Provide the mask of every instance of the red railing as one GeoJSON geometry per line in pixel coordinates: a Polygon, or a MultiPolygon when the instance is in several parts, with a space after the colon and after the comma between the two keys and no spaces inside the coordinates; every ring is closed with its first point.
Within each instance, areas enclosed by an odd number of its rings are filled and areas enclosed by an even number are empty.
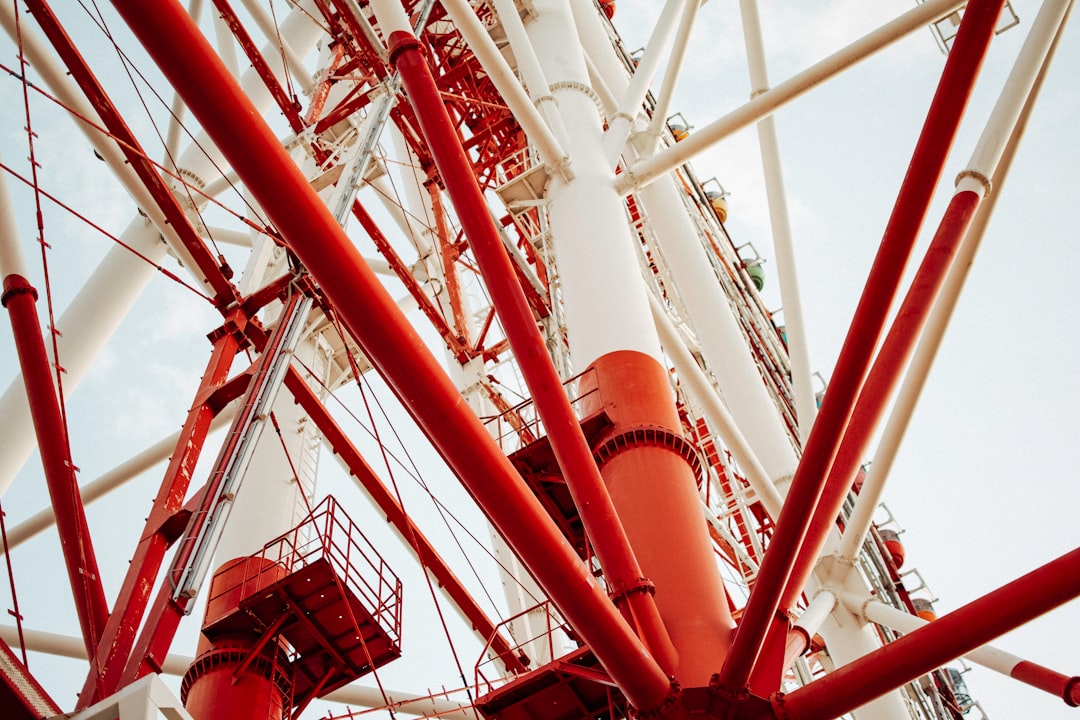
{"type": "Polygon", "coordinates": [[[240,597],[250,597],[287,575],[294,573],[319,560],[325,559],[334,570],[339,582],[357,596],[395,645],[399,645],[402,614],[402,583],[356,525],[332,496],[327,496],[304,521],[291,530],[269,542],[260,553],[251,557],[262,568],[274,568],[273,572],[262,570],[244,574],[240,597]]]}
{"type": "MultiPolygon", "coordinates": [[[[531,397],[495,416],[482,418],[484,424],[496,439],[497,444],[508,454],[547,434],[532,398],[531,397]]],[[[591,368],[583,372],[564,381],[563,386],[566,390],[572,407],[579,421],[583,419],[585,400],[591,398],[589,407],[604,407],[596,380],[586,383],[582,381],[595,373],[591,368]],[[579,395],[581,387],[590,388],[579,395]]]]}
{"type": "Polygon", "coordinates": [[[554,660],[568,652],[567,645],[577,645],[576,636],[550,600],[546,600],[503,621],[496,627],[496,631],[485,645],[474,668],[474,680],[475,696],[479,697],[490,692],[507,680],[507,676],[500,672],[492,673],[490,669],[499,667],[498,659],[491,651],[492,641],[496,635],[509,636],[517,643],[511,648],[513,654],[526,657],[526,665],[533,665],[538,649],[546,649],[548,661],[554,660]],[[542,611],[546,621],[543,632],[525,639],[516,638],[512,625],[516,621],[538,611],[542,611]],[[557,634],[561,634],[565,642],[556,644],[557,634]]]}

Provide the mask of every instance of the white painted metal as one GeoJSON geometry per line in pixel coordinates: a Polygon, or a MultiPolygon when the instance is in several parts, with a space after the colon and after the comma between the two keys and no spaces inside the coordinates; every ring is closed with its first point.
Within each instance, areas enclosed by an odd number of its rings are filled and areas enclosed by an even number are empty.
{"type": "MultiPolygon", "coordinates": [[[[853,593],[843,593],[842,602],[851,612],[861,616],[869,622],[876,623],[903,634],[907,634],[927,625],[929,621],[885,604],[869,596],[863,596],[853,593]]],[[[964,655],[967,660],[1007,676],[1024,659],[990,645],[984,645],[964,655]]]]}
{"type": "MultiPolygon", "coordinates": [[[[817,412],[816,398],[812,384],[812,377],[795,255],[774,115],[770,115],[760,120],[757,127],[765,181],[781,297],[783,306],[799,437],[801,442],[805,443],[817,412]]],[[[768,80],[760,20],[755,0],[740,0],[751,83],[751,98],[768,90],[768,80]]]]}
{"type": "MultiPolygon", "coordinates": [[[[77,125],[153,224],[137,214],[120,237],[122,243],[146,258],[141,260],[125,247],[114,246],[56,323],[63,333],[59,343],[65,369],[65,392],[72,392],[154,274],[155,266],[162,264],[170,247],[181,258],[188,257],[171,226],[123,157],[116,144],[85,123],[77,120],[77,125]],[[159,233],[169,243],[168,247],[159,241],[159,233]]],[[[16,377],[0,399],[0,431],[6,439],[0,448],[0,497],[4,493],[33,450],[34,438],[21,380],[16,377]]],[[[79,115],[101,125],[100,119],[65,72],[55,61],[32,29],[23,24],[21,38],[25,54],[52,93],[79,115]]],[[[282,34],[293,41],[293,47],[313,47],[322,30],[305,14],[311,10],[301,3],[282,24],[282,34]]],[[[214,167],[200,149],[213,147],[204,134],[184,155],[178,164],[198,178],[200,172],[207,176],[214,167]]],[[[273,101],[257,73],[250,71],[245,75],[244,90],[265,110],[273,101]]],[[[11,37],[17,37],[12,6],[0,4],[0,22],[11,37]]],[[[195,268],[194,263],[189,261],[184,264],[190,270],[195,268]]]]}
{"type": "Polygon", "coordinates": [[[685,5],[664,76],[656,96],[652,119],[645,133],[649,136],[645,156],[652,155],[658,146],[661,138],[665,131],[665,126],[674,93],[689,44],[690,35],[701,4],[694,0],[685,5]]]}
{"type": "Polygon", "coordinates": [[[613,171],[619,163],[626,141],[630,136],[661,60],[676,25],[676,20],[680,18],[687,0],[667,0],[629,83],[624,90],[617,112],[609,121],[609,126],[604,138],[604,155],[613,171]]]}
{"type": "Polygon", "coordinates": [[[688,215],[673,178],[660,179],[638,192],[641,204],[660,243],[662,251],[685,305],[689,321],[699,341],[707,364],[733,417],[764,467],[772,483],[780,483],[794,472],[796,455],[775,402],[769,393],[732,307],[716,277],[696,228],[688,215]]]}
{"type": "Polygon", "coordinates": [[[194,597],[200,590],[217,554],[218,563],[256,553],[269,540],[294,526],[296,505],[303,478],[294,478],[282,451],[282,443],[296,464],[298,456],[294,435],[302,435],[303,413],[286,393],[278,403],[279,390],[292,357],[302,345],[300,339],[313,303],[309,297],[298,301],[292,313],[278,318],[281,341],[275,354],[261,359],[260,372],[253,377],[246,396],[252,412],[244,415],[245,407],[228,432],[242,438],[234,448],[223,447],[214,466],[222,477],[207,518],[194,539],[190,558],[172,570],[180,572],[172,598],[194,597]],[[272,412],[284,415],[282,441],[265,432],[272,412]]]}
{"type": "MultiPolygon", "coordinates": [[[[175,91],[170,108],[170,118],[166,133],[165,152],[161,162],[163,166],[175,170],[171,160],[177,157],[180,151],[182,122],[186,111],[186,105],[175,91]]],[[[195,22],[199,22],[205,0],[190,0],[188,7],[188,13],[195,22]]],[[[215,21],[215,30],[221,23],[215,21]]],[[[220,44],[220,34],[218,38],[220,44]]]]}
{"type": "MultiPolygon", "coordinates": [[[[880,648],[880,641],[874,629],[858,615],[849,611],[842,603],[836,603],[832,611],[819,627],[819,631],[826,643],[828,654],[835,666],[840,667],[880,648]]],[[[911,716],[899,691],[893,691],[857,709],[854,714],[860,720],[910,720],[911,716]]],[[[845,590],[866,596],[867,591],[861,578],[853,573],[846,580],[847,584],[831,585],[828,589],[839,598],[845,590]]],[[[807,592],[812,595],[818,591],[816,581],[808,583],[807,592]]]]}
{"type": "MultiPolygon", "coordinates": [[[[155,273],[155,265],[164,261],[167,247],[160,242],[157,230],[142,217],[137,216],[120,237],[124,244],[142,254],[148,261],[138,258],[129,250],[118,245],[109,250],[102,262],[57,321],[57,326],[64,334],[57,340],[66,372],[64,379],[65,392],[72,392],[86,374],[92,363],[155,273]]],[[[6,490],[35,447],[35,440],[24,388],[20,377],[14,377],[0,400],[0,435],[5,439],[0,445],[0,496],[6,490]]]]}
{"type": "Polygon", "coordinates": [[[371,0],[370,6],[377,20],[384,41],[388,42],[390,35],[395,32],[404,32],[412,34],[412,26],[400,0],[371,0]]]}
{"type": "Polygon", "coordinates": [[[809,637],[813,637],[819,630],[821,626],[832,612],[837,603],[837,596],[830,590],[822,588],[813,598],[807,607],[794,624],[806,631],[809,637]]]}
{"type": "MultiPolygon", "coordinates": [[[[76,126],[85,136],[135,202],[143,211],[169,245],[174,254],[190,269],[194,269],[195,265],[160,209],[127,161],[117,144],[94,126],[103,127],[104,123],[63,68],[56,62],[44,43],[33,30],[24,22],[17,32],[13,8],[4,4],[0,9],[0,22],[12,38],[20,37],[25,55],[50,90],[62,103],[73,111],[76,126]]],[[[203,278],[195,279],[204,283],[203,278]]]]}
{"type": "Polygon", "coordinates": [[[0,171],[0,280],[10,275],[17,275],[28,279],[28,271],[20,243],[20,237],[15,220],[10,192],[7,181],[7,173],[0,171]]]}
{"type": "Polygon", "coordinates": [[[602,154],[602,124],[596,96],[589,85],[588,71],[580,51],[577,32],[570,15],[570,3],[558,0],[540,0],[534,3],[538,17],[526,27],[558,105],[559,111],[568,130],[567,146],[576,177],[569,183],[557,176],[552,178],[548,193],[552,237],[560,274],[560,282],[573,364],[580,371],[598,358],[615,350],[633,350],[659,358],[659,342],[649,314],[647,295],[640,276],[622,199],[611,185],[612,172],[602,154]]]}
{"type": "Polygon", "coordinates": [[[960,0],[928,0],[815,65],[753,99],[741,107],[700,129],[678,144],[632,166],[619,182],[620,192],[642,186],[669,172],[735,132],[754,123],[833,76],[908,34],[922,29],[933,20],[950,12],[964,3],[960,0]]]}
{"type": "Polygon", "coordinates": [[[657,327],[665,351],[673,363],[680,378],[692,396],[701,406],[712,429],[729,450],[768,513],[773,517],[778,517],[783,501],[768,473],[717,394],[712,384],[698,365],[684,343],[683,339],[660,303],[655,297],[650,296],[652,315],[657,327]]]}
{"type": "MultiPolygon", "coordinates": [[[[717,280],[695,227],[687,214],[674,179],[666,177],[640,190],[639,200],[657,236],[707,363],[716,378],[731,414],[773,483],[790,476],[794,470],[796,457],[777,409],[763,382],[729,302],[717,280]]],[[[616,93],[630,96],[625,67],[617,61],[597,19],[583,13],[579,21],[581,38],[607,85],[616,93]]]]}
{"type": "MultiPolygon", "coordinates": [[[[80,488],[80,494],[84,507],[101,498],[159,464],[169,459],[170,454],[175,450],[180,436],[179,431],[161,440],[80,488]]],[[[55,524],[55,515],[52,507],[47,507],[29,517],[15,526],[8,529],[7,535],[8,547],[12,550],[55,524]]],[[[210,433],[218,430],[227,424],[235,413],[237,405],[233,402],[216,415],[210,426],[210,433]]],[[[0,547],[0,556],[5,551],[0,547]]]]}
{"type": "Polygon", "coordinates": [[[263,34],[268,48],[273,48],[273,52],[263,52],[264,57],[279,59],[283,54],[288,70],[288,77],[283,72],[279,61],[272,66],[284,87],[288,87],[286,80],[290,79],[297,83],[304,94],[311,94],[313,87],[312,74],[305,66],[302,58],[293,47],[289,39],[275,23],[275,19],[270,17],[263,5],[255,0],[242,0],[243,5],[263,34]]]}
{"type": "Polygon", "coordinates": [[[157,720],[163,716],[166,720],[192,720],[191,716],[158,676],[152,673],[133,682],[113,695],[89,707],[65,717],[69,720],[157,720]]]}

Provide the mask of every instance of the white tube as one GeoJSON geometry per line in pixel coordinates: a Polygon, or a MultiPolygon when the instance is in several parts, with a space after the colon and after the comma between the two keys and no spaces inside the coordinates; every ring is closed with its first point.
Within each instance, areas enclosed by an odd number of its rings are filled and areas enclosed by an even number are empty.
{"type": "MultiPolygon", "coordinates": [[[[174,92],[170,110],[170,118],[166,134],[165,151],[162,164],[167,167],[172,167],[172,159],[178,156],[180,151],[181,133],[181,127],[185,113],[186,106],[179,94],[174,92]]],[[[198,24],[204,4],[203,0],[190,0],[188,7],[188,15],[198,24]]]]}
{"type": "MultiPolygon", "coordinates": [[[[758,122],[759,141],[783,308],[799,437],[801,442],[805,443],[817,413],[817,405],[812,383],[812,377],[793,242],[774,116],[770,115],[758,122]]],[[[755,0],[740,0],[752,89],[751,98],[769,89],[760,21],[755,0]]]]}
{"type": "MultiPolygon", "coordinates": [[[[161,440],[80,488],[80,495],[84,506],[90,504],[137,477],[154,466],[165,461],[176,447],[180,434],[179,432],[161,440]]],[[[41,510],[7,531],[8,546],[11,550],[55,524],[55,515],[52,508],[48,507],[41,510]]],[[[210,425],[210,433],[218,430],[231,420],[236,411],[236,402],[229,405],[216,415],[210,425]]],[[[4,550],[0,548],[0,556],[4,550]]]]}
{"type": "MultiPolygon", "coordinates": [[[[219,178],[228,165],[222,154],[206,133],[202,130],[176,163],[184,172],[188,180],[204,189],[219,178]]],[[[311,0],[304,0],[296,3],[290,13],[280,25],[280,36],[301,56],[310,51],[324,34],[322,27],[312,19],[319,12],[311,0]]],[[[254,69],[248,69],[239,80],[244,92],[260,113],[266,112],[274,103],[274,99],[262,78],[254,69]]],[[[282,72],[281,57],[276,43],[264,45],[260,50],[273,71],[278,75],[282,72]]]]}
{"type": "Polygon", "coordinates": [[[717,278],[695,226],[690,220],[675,182],[670,178],[665,178],[639,191],[641,203],[660,243],[662,252],[685,304],[688,317],[699,341],[708,366],[712,371],[732,415],[767,472],[772,483],[779,483],[794,473],[797,458],[777,405],[767,388],[731,304],[717,278]]]}
{"type": "Polygon", "coordinates": [[[819,631],[822,625],[832,612],[837,604],[837,597],[831,590],[823,589],[814,596],[810,603],[794,624],[805,631],[811,638],[819,631]]]}
{"type": "Polygon", "coordinates": [[[982,194],[987,188],[981,183],[976,182],[975,187],[965,186],[965,182],[975,182],[970,173],[977,173],[989,179],[995,173],[1012,133],[1019,120],[1027,99],[1030,95],[1072,0],[1053,0],[1043,3],[994,107],[990,117],[972,155],[966,171],[958,178],[957,191],[969,189],[982,194]]]}
{"type": "Polygon", "coordinates": [[[645,52],[635,70],[616,113],[610,120],[604,139],[604,153],[609,165],[613,170],[618,164],[623,148],[633,128],[637,116],[658,68],[662,54],[667,45],[686,0],[667,0],[659,18],[646,45],[645,52]]]}
{"type": "Polygon", "coordinates": [[[919,29],[963,4],[962,0],[927,0],[927,1],[827,58],[692,134],[684,140],[631,167],[617,183],[620,192],[643,186],[674,169],[739,130],[759,120],[833,76],[906,35],[919,29]]]}
{"type": "MultiPolygon", "coordinates": [[[[529,138],[536,144],[542,160],[545,164],[562,172],[567,180],[572,179],[572,175],[567,175],[569,160],[564,149],[566,136],[566,130],[554,105],[554,99],[549,92],[547,80],[529,40],[514,2],[506,0],[495,0],[494,4],[528,90],[527,94],[514,77],[501,52],[496,48],[487,31],[480,27],[485,43],[494,53],[492,60],[500,63],[513,81],[515,93],[520,90],[523,97],[525,107],[519,112],[520,101],[515,97],[512,105],[510,99],[498,84],[498,76],[492,75],[493,80],[529,138]],[[535,131],[529,128],[536,126],[535,131]]],[[[443,3],[449,9],[456,4],[465,4],[463,0],[449,0],[443,3]]],[[[474,13],[469,9],[469,19],[480,25],[474,13]]],[[[484,58],[478,54],[478,58],[485,67],[484,58]]],[[[464,31],[459,22],[459,31],[464,31]]]]}
{"type": "Polygon", "coordinates": [[[689,37],[701,4],[695,0],[686,4],[676,35],[671,54],[653,109],[653,116],[647,131],[649,138],[646,155],[651,155],[658,145],[661,137],[689,43],[689,37]]]}
{"type": "MultiPolygon", "coordinates": [[[[121,236],[122,242],[147,258],[139,258],[124,246],[116,245],[111,249],[56,323],[63,333],[58,342],[66,373],[64,379],[65,391],[70,393],[85,376],[92,363],[155,273],[155,265],[164,260],[167,248],[159,239],[156,229],[137,215],[121,236]]],[[[0,436],[5,440],[0,445],[0,497],[4,493],[35,447],[35,436],[29,413],[25,390],[21,378],[15,377],[0,399],[0,436]]]]}
{"type": "MultiPolygon", "coordinates": [[[[305,94],[310,94],[313,87],[313,81],[310,72],[305,68],[303,61],[266,11],[262,5],[254,0],[242,0],[243,5],[263,34],[269,47],[277,51],[270,53],[263,53],[269,57],[280,58],[283,53],[289,71],[305,94]]],[[[282,69],[280,65],[276,69],[279,74],[282,69]]]]}
{"type": "Polygon", "coordinates": [[[388,43],[390,35],[395,32],[405,32],[411,36],[413,32],[409,19],[400,0],[372,0],[369,4],[376,18],[384,40],[388,43]]]}
{"type": "Polygon", "coordinates": [[[552,238],[558,263],[569,338],[575,368],[583,369],[602,356],[617,350],[636,351],[659,359],[659,340],[649,314],[647,292],[643,285],[622,197],[613,190],[612,172],[603,157],[601,120],[571,16],[569,3],[551,0],[533,2],[538,16],[527,28],[569,132],[567,148],[574,167],[575,179],[568,183],[557,175],[552,178],[548,193],[552,238]]]}
{"type": "Polygon", "coordinates": [[[651,311],[665,351],[674,364],[680,378],[687,385],[694,397],[701,405],[708,421],[746,476],[748,482],[771,517],[778,518],[783,501],[767,472],[715,392],[712,385],[685,346],[682,339],[659,301],[650,295],[651,311]]]}
{"type": "MultiPolygon", "coordinates": [[[[142,210],[169,244],[175,254],[188,269],[193,270],[197,267],[158,205],[130,165],[117,143],[93,126],[104,127],[104,123],[64,69],[59,66],[38,36],[24,23],[18,30],[24,52],[30,63],[41,76],[52,93],[72,112],[75,123],[134,201],[142,210]]],[[[12,7],[0,2],[0,22],[13,40],[17,38],[17,30],[12,7]]],[[[205,283],[205,278],[197,277],[198,281],[205,283]]]]}
{"type": "MultiPolygon", "coordinates": [[[[849,610],[869,622],[873,622],[903,634],[907,634],[927,625],[929,621],[883,603],[873,598],[860,596],[854,593],[843,593],[842,600],[849,610]]],[[[1024,659],[989,645],[984,645],[968,653],[963,657],[975,663],[1009,677],[1013,668],[1024,659]]]]}
{"type": "Polygon", "coordinates": [[[7,173],[0,171],[0,280],[10,275],[18,275],[24,278],[28,278],[28,271],[22,251],[19,239],[19,234],[15,220],[10,192],[7,181],[7,173]]]}

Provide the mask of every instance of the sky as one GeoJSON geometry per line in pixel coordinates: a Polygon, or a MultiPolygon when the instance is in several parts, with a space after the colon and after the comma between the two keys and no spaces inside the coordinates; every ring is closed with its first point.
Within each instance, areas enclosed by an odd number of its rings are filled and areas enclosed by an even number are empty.
{"type": "MultiPolygon", "coordinates": [[[[1067,28],[1046,86],[892,473],[884,500],[903,529],[909,565],[918,569],[938,599],[938,613],[960,606],[1080,544],[1075,444],[1080,432],[1080,345],[1071,321],[1080,300],[1080,246],[1075,242],[1079,103],[1069,71],[1080,66],[1076,25],[1067,28]]],[[[917,32],[776,113],[813,369],[828,378],[945,59],[928,30],[917,32]]],[[[214,323],[212,310],[188,292],[159,274],[69,405],[80,431],[71,438],[83,481],[177,428],[206,356],[205,333],[214,323]]],[[[910,7],[904,0],[870,3],[842,0],[812,4],[763,0],[760,7],[770,78],[777,84],[910,7]]],[[[750,94],[736,2],[711,0],[703,7],[673,107],[698,128],[738,106],[750,94]]],[[[66,121],[46,101],[31,99],[43,184],[117,235],[131,217],[131,205],[66,121]]],[[[751,242],[766,259],[766,306],[780,308],[755,132],[746,129],[692,161],[699,178],[717,177],[730,192],[728,230],[736,244],[751,242]]],[[[962,170],[1037,9],[1037,3],[1015,1],[1021,24],[996,38],[914,256],[920,257],[949,197],[952,176],[962,170]]],[[[55,302],[61,309],[110,243],[61,212],[45,207],[55,302]]],[[[1080,602],[1075,601],[996,642],[1003,649],[1070,675],[1080,673],[1080,653],[1069,639],[1080,624],[1080,602]]],[[[75,635],[71,614],[52,608],[66,590],[62,576],[32,578],[43,559],[55,557],[55,539],[43,535],[14,558],[27,625],[75,635]]],[[[990,718],[1074,718],[1061,701],[975,667],[967,685],[990,718]]],[[[97,546],[127,548],[156,477],[151,473],[88,512],[97,546]]],[[[5,163],[26,170],[20,83],[5,75],[0,86],[0,148],[5,163]]],[[[614,22],[630,50],[643,45],[661,3],[620,0],[614,22]]],[[[3,500],[9,528],[44,503],[32,461],[3,500]]],[[[77,665],[34,658],[58,689],[77,665]]],[[[405,558],[394,563],[419,604],[426,591],[405,558]]],[[[0,381],[15,373],[9,335],[0,336],[0,381]]],[[[32,216],[20,215],[20,230],[39,287],[39,261],[31,254],[32,216]]],[[[422,468],[436,462],[429,451],[410,446],[422,468]]],[[[0,62],[14,68],[12,45],[4,38],[0,62]]],[[[9,177],[20,209],[33,199],[9,177]]],[[[408,690],[409,677],[390,668],[386,675],[408,690]]],[[[135,111],[131,120],[142,134],[151,128],[135,111]]],[[[106,575],[107,594],[114,595],[120,576],[106,575]]]]}

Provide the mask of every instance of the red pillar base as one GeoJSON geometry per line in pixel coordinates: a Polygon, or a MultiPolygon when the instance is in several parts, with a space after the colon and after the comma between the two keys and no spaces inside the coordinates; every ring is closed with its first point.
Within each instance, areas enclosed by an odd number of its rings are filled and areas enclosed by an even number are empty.
{"type": "MultiPolygon", "coordinates": [[[[720,669],[730,644],[734,625],[705,524],[697,488],[702,469],[698,455],[684,436],[665,368],[652,357],[635,351],[616,351],[597,359],[583,377],[583,385],[594,384],[598,392],[588,397],[589,387],[582,387],[579,395],[594,407],[585,408],[586,414],[602,408],[614,426],[593,447],[602,475],[645,577],[654,584],[656,604],[679,657],[675,674],[683,688],[707,686],[712,675],[720,669]],[[696,516],[701,522],[687,522],[696,516]]],[[[610,588],[614,596],[633,589],[610,588]]]]}
{"type": "Polygon", "coordinates": [[[246,638],[235,638],[231,640],[218,639],[214,641],[210,650],[201,654],[185,674],[181,689],[181,700],[194,720],[283,720],[291,706],[291,683],[288,676],[289,667],[285,657],[275,658],[262,652],[249,662],[253,642],[246,638]]]}

